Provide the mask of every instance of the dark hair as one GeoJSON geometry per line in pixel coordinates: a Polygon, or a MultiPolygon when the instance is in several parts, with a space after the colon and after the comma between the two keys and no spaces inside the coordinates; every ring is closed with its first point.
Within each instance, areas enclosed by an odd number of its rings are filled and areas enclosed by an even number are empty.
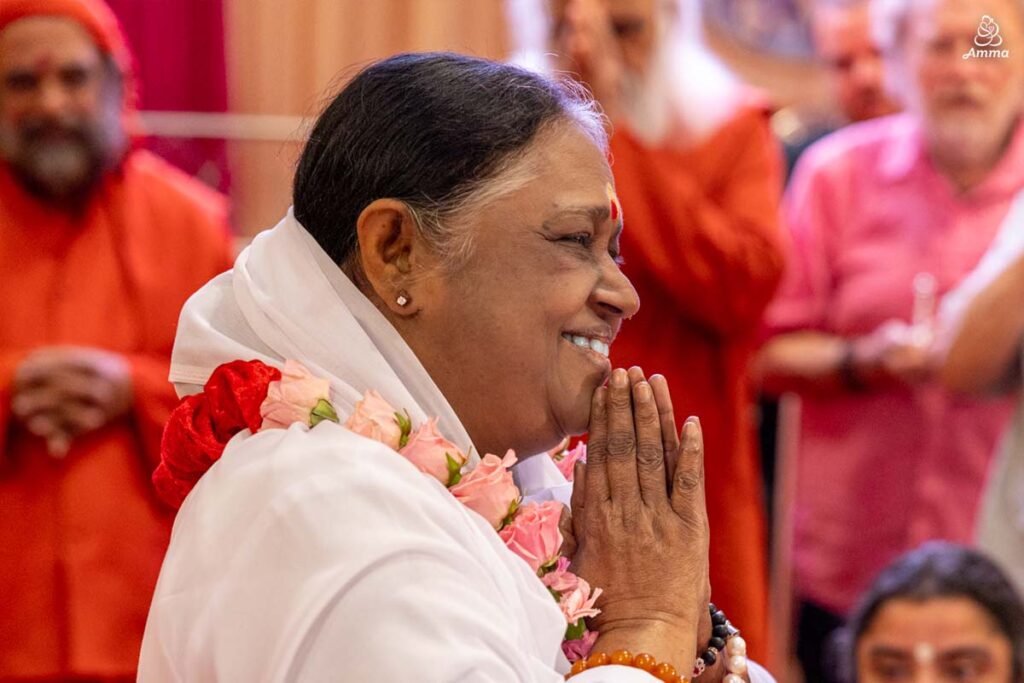
{"type": "Polygon", "coordinates": [[[559,119],[573,121],[603,146],[604,134],[591,100],[569,84],[556,82],[516,66],[448,53],[413,53],[394,56],[366,67],[337,95],[317,121],[301,157],[294,182],[294,214],[335,262],[343,265],[357,249],[356,220],[364,208],[378,198],[393,198],[406,202],[425,235],[436,244],[447,238],[440,222],[458,210],[473,193],[502,172],[524,150],[544,126],[559,119]]]}
{"type": "Polygon", "coordinates": [[[892,599],[920,601],[941,597],[963,597],[971,600],[988,613],[1011,643],[1013,663],[1013,682],[1024,682],[1024,604],[1007,578],[994,562],[976,550],[949,542],[931,541],[900,557],[880,573],[861,600],[849,622],[837,635],[835,642],[842,680],[853,683],[858,679],[856,664],[856,648],[861,637],[871,626],[880,609],[892,599]]]}

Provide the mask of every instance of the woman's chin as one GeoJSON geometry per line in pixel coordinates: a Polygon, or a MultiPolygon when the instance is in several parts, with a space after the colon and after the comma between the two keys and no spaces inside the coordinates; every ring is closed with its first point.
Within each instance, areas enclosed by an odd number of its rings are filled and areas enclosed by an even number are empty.
{"type": "Polygon", "coordinates": [[[591,397],[592,393],[588,393],[586,402],[571,407],[566,410],[560,423],[562,430],[566,433],[562,436],[576,436],[584,433],[588,431],[589,427],[591,408],[591,397]]]}

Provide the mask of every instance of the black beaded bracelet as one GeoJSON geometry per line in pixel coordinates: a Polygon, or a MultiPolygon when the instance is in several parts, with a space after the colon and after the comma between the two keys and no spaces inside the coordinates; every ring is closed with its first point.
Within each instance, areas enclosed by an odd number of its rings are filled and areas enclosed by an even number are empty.
{"type": "MultiPolygon", "coordinates": [[[[712,622],[712,633],[708,646],[701,655],[697,658],[692,676],[694,679],[701,675],[707,668],[712,666],[717,662],[719,655],[725,652],[728,641],[740,635],[740,631],[731,624],[723,611],[719,610],[714,603],[709,603],[708,607],[712,622]]],[[[742,657],[745,657],[745,644],[742,657]]]]}

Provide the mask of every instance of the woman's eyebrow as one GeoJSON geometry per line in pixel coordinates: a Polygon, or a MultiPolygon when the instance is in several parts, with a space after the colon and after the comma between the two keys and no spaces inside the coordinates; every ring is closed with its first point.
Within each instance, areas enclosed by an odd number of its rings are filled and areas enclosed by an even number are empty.
{"type": "Polygon", "coordinates": [[[553,216],[544,221],[542,225],[546,228],[551,228],[554,223],[567,217],[580,216],[587,219],[591,224],[598,224],[608,219],[610,215],[610,210],[609,206],[599,205],[597,206],[588,206],[568,207],[560,210],[553,216]]]}

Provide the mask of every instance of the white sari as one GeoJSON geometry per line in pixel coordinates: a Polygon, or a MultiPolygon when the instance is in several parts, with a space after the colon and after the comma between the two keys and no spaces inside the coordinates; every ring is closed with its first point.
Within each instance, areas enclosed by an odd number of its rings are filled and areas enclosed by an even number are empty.
{"type": "MultiPolygon", "coordinates": [[[[565,623],[555,602],[527,564],[507,550],[490,525],[392,450],[329,422],[310,430],[300,427],[237,435],[185,500],[177,517],[147,623],[139,669],[139,681],[539,681],[556,683],[569,668],[560,648],[565,623]]],[[[227,361],[257,359],[280,366],[287,357],[299,360],[315,374],[330,379],[332,402],[344,417],[366,389],[376,389],[394,406],[408,410],[415,423],[436,415],[440,431],[468,453],[472,445],[463,426],[416,357],[377,309],[360,293],[290,214],[274,229],[259,235],[237,260],[234,270],[213,280],[189,301],[182,314],[170,375],[182,394],[197,392],[215,367],[227,361]]],[[[537,457],[516,466],[516,477],[525,496],[566,501],[572,487],[548,459],[537,457]]],[[[655,681],[652,676],[632,668],[604,667],[573,677],[577,683],[655,681]]],[[[754,665],[753,680],[772,680],[754,665]]]]}

